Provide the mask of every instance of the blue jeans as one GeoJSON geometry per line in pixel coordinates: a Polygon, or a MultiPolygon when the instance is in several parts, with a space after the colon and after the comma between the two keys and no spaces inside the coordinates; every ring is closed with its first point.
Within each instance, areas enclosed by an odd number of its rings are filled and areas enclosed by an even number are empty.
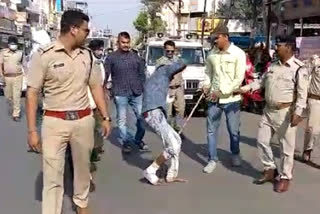
{"type": "Polygon", "coordinates": [[[233,155],[238,155],[240,152],[239,144],[240,138],[240,130],[239,132],[240,124],[240,102],[236,102],[224,104],[215,103],[209,102],[208,105],[207,128],[207,136],[209,155],[209,161],[211,160],[218,161],[217,152],[217,141],[218,129],[220,124],[222,113],[223,112],[225,113],[226,117],[227,128],[229,133],[230,141],[230,149],[233,155]]]}
{"type": "Polygon", "coordinates": [[[115,96],[114,99],[116,107],[117,113],[117,122],[118,128],[120,132],[120,138],[123,144],[133,143],[137,144],[141,143],[145,133],[145,128],[144,121],[141,115],[142,105],[142,95],[138,96],[132,96],[134,95],[130,96],[115,96]],[[136,125],[137,129],[135,136],[135,138],[129,131],[129,129],[127,121],[128,111],[128,106],[132,106],[131,107],[137,119],[136,125]]]}

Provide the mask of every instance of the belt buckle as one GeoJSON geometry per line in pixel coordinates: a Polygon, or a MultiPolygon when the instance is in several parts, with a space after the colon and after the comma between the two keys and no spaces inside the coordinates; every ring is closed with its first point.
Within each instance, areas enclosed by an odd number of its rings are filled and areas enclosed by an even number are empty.
{"type": "Polygon", "coordinates": [[[66,115],[65,120],[76,120],[80,119],[79,115],[77,111],[69,111],[65,112],[66,115]]]}

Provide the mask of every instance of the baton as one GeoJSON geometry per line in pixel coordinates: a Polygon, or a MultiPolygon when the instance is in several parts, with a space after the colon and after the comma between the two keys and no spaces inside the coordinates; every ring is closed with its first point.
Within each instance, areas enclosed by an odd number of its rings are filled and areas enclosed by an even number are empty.
{"type": "Polygon", "coordinates": [[[182,127],[178,133],[180,135],[185,127],[192,116],[194,112],[198,106],[200,102],[204,96],[204,93],[202,93],[197,102],[193,108],[191,112],[184,123],[182,127]]]}

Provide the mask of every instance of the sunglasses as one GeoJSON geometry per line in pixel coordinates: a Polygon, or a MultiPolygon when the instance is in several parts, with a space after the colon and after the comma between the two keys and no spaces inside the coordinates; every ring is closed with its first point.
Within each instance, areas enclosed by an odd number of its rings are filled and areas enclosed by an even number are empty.
{"type": "Polygon", "coordinates": [[[90,33],[90,29],[86,28],[86,29],[76,26],[73,27],[80,29],[88,34],[90,33]]]}
{"type": "Polygon", "coordinates": [[[167,53],[174,53],[176,51],[172,50],[166,50],[167,53]]]}

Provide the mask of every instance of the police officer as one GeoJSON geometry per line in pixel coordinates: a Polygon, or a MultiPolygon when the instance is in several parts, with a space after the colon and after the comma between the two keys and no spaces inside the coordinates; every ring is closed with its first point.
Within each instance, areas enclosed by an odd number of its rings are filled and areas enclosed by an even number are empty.
{"type": "MultiPolygon", "coordinates": [[[[184,119],[185,107],[184,90],[183,83],[182,72],[179,73],[173,76],[173,78],[170,83],[168,93],[168,118],[169,122],[173,128],[177,131],[181,130],[182,123],[183,117],[184,119]],[[176,114],[176,118],[174,118],[173,111],[174,110],[176,114]]],[[[180,59],[175,55],[176,49],[175,44],[173,41],[169,40],[164,43],[165,54],[166,55],[157,60],[157,65],[169,64],[173,64],[171,63],[176,62],[180,59]]]]}
{"type": "Polygon", "coordinates": [[[320,119],[318,115],[320,111],[320,60],[319,56],[316,55],[312,57],[312,58],[310,78],[309,90],[308,95],[308,121],[307,128],[305,133],[304,150],[302,157],[305,162],[309,162],[311,159],[311,151],[312,153],[314,143],[320,140],[320,119]]]}
{"type": "Polygon", "coordinates": [[[8,39],[8,48],[3,50],[0,54],[0,76],[4,76],[5,87],[4,91],[5,95],[9,102],[9,104],[13,106],[12,117],[14,121],[19,121],[21,104],[20,105],[21,98],[23,78],[23,69],[22,65],[23,55],[22,51],[18,50],[18,39],[11,35],[8,39]]]}
{"type": "Polygon", "coordinates": [[[65,160],[65,153],[68,143],[70,146],[72,155],[74,170],[74,186],[73,201],[77,207],[77,214],[88,214],[88,198],[90,183],[90,157],[94,144],[94,118],[89,103],[87,88],[89,86],[94,100],[98,108],[103,119],[101,124],[103,135],[105,136],[109,135],[111,126],[109,120],[106,103],[104,99],[103,87],[101,85],[101,72],[97,63],[94,61],[90,50],[83,47],[81,47],[89,33],[88,25],[89,17],[81,12],[71,10],[63,13],[61,21],[61,29],[59,38],[47,47],[41,48],[33,56],[28,78],[28,84],[26,104],[28,128],[28,138],[29,146],[34,150],[39,152],[42,151],[43,157],[43,189],[42,214],[60,214],[62,209],[63,193],[63,176],[65,160]],[[44,93],[44,116],[42,126],[42,149],[40,145],[36,127],[37,95],[42,89],[44,93]]]}
{"type": "Polygon", "coordinates": [[[281,178],[275,185],[275,191],[280,193],[288,191],[290,181],[292,177],[294,158],[294,153],[296,137],[297,124],[302,121],[302,111],[306,108],[306,104],[308,85],[308,71],[303,63],[294,57],[294,53],[296,45],[294,36],[278,36],[276,39],[276,49],[279,59],[270,66],[268,70],[264,75],[261,82],[254,82],[241,88],[242,92],[259,89],[264,86],[265,90],[266,107],[260,121],[257,141],[258,149],[260,158],[264,166],[263,176],[254,182],[259,185],[268,182],[274,182],[278,172],[281,178]],[[277,134],[280,144],[280,164],[277,171],[270,142],[274,134],[277,134]]]}

